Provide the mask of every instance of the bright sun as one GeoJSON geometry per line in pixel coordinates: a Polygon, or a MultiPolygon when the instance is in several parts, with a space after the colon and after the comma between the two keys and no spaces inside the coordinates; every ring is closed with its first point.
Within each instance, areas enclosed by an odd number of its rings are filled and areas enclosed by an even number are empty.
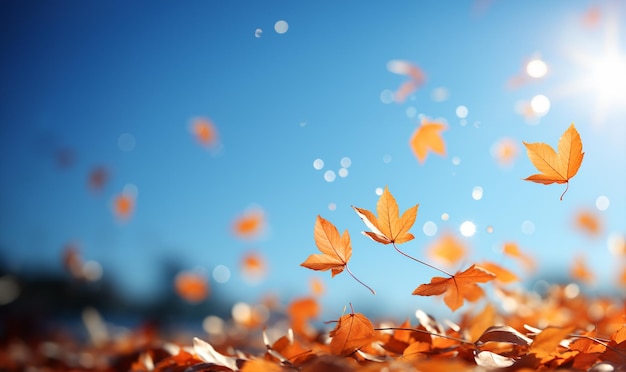
{"type": "Polygon", "coordinates": [[[583,75],[558,89],[561,94],[568,95],[575,93],[592,93],[595,98],[593,115],[592,120],[594,124],[601,125],[612,110],[626,110],[626,54],[620,50],[619,36],[617,19],[611,17],[607,22],[606,35],[603,48],[600,53],[592,53],[579,50],[571,50],[570,55],[575,62],[584,69],[583,75]]]}

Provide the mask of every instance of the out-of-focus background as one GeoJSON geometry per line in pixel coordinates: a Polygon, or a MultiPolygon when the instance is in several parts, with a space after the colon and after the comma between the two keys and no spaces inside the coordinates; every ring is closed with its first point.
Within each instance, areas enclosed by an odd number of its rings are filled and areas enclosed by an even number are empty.
{"type": "Polygon", "coordinates": [[[285,304],[315,292],[322,309],[322,320],[336,319],[351,302],[357,311],[407,318],[418,308],[453,317],[440,298],[411,296],[414,288],[441,274],[361,235],[366,228],[350,205],[373,211],[385,185],[397,200],[401,212],[419,203],[413,240],[400,246],[405,252],[452,272],[484,260],[496,263],[520,276],[519,285],[537,290],[550,281],[574,281],[581,291],[624,294],[626,209],[626,10],[620,1],[469,1],[371,2],[284,1],[272,2],[215,1],[163,2],[6,1],[0,5],[0,307],[58,312],[92,306],[107,316],[230,315],[231,310],[269,301],[285,304]],[[560,136],[573,122],[581,136],[586,157],[561,201],[566,185],[545,186],[522,180],[536,172],[521,141],[544,142],[556,148],[560,136]],[[335,277],[299,266],[310,254],[318,253],[312,233],[318,214],[351,235],[353,254],[348,266],[357,277],[377,291],[375,297],[344,272],[335,277]],[[442,122],[445,151],[418,160],[409,141],[423,122],[442,122]],[[467,252],[447,263],[432,250],[448,235],[467,252]],[[502,251],[506,244],[514,244],[529,260],[518,260],[502,251]]]}

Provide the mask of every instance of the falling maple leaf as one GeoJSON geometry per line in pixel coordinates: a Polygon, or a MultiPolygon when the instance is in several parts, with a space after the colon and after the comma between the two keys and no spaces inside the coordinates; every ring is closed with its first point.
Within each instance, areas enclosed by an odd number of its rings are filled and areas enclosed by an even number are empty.
{"type": "Polygon", "coordinates": [[[451,233],[444,233],[441,237],[434,242],[428,249],[428,253],[435,258],[441,259],[448,264],[455,264],[467,254],[467,247],[451,233]]]}
{"type": "Polygon", "coordinates": [[[581,256],[577,256],[574,260],[571,267],[570,271],[570,275],[575,279],[584,282],[589,283],[594,280],[594,276],[587,266],[585,257],[581,256]]]}
{"type": "Polygon", "coordinates": [[[347,264],[352,254],[352,250],[350,236],[346,229],[341,236],[337,229],[332,223],[318,215],[317,218],[314,231],[314,237],[316,245],[322,254],[311,254],[301,265],[302,266],[314,270],[324,271],[331,270],[332,277],[340,273],[345,269],[356,280],[367,288],[375,295],[375,291],[366,285],[354,276],[348,268],[347,264]]]}
{"type": "Polygon", "coordinates": [[[193,303],[198,303],[206,299],[209,293],[209,286],[206,277],[200,273],[189,271],[182,271],[176,275],[174,282],[176,293],[182,298],[188,302],[193,303]]]}
{"type": "Polygon", "coordinates": [[[88,180],[88,184],[89,188],[95,192],[100,192],[108,181],[110,177],[110,172],[107,167],[101,165],[96,167],[89,173],[88,180]]]}
{"type": "Polygon", "coordinates": [[[512,272],[493,262],[484,261],[479,264],[480,268],[481,267],[492,273],[496,276],[495,280],[503,283],[507,283],[514,282],[520,279],[512,272]]]}
{"type": "Polygon", "coordinates": [[[579,229],[587,233],[592,236],[597,236],[601,234],[603,229],[602,222],[599,215],[592,210],[580,210],[575,214],[574,219],[574,226],[579,229]]]}
{"type": "Polygon", "coordinates": [[[291,327],[296,334],[302,335],[306,335],[314,333],[313,329],[309,323],[310,320],[315,318],[319,315],[320,307],[317,300],[311,297],[305,297],[293,300],[287,307],[286,312],[291,321],[291,327]]]}
{"type": "Polygon", "coordinates": [[[425,80],[425,75],[419,67],[407,61],[401,60],[392,60],[387,63],[387,69],[391,72],[396,74],[405,75],[410,79],[403,83],[394,94],[394,100],[398,103],[404,102],[409,95],[424,84],[425,80]]]}
{"type": "Polygon", "coordinates": [[[474,264],[462,272],[458,272],[454,275],[448,278],[438,277],[433,277],[430,283],[426,284],[422,284],[413,291],[413,295],[429,296],[445,294],[444,301],[453,312],[463,305],[465,299],[472,302],[477,300],[484,296],[484,291],[476,283],[483,283],[492,280],[497,276],[492,273],[474,264]]]}
{"type": "Polygon", "coordinates": [[[499,166],[503,167],[507,167],[511,166],[514,162],[518,155],[518,145],[513,139],[509,138],[502,138],[493,144],[490,151],[493,158],[498,162],[499,166]]]}
{"type": "Polygon", "coordinates": [[[517,243],[513,242],[506,242],[503,246],[503,253],[520,261],[525,265],[528,270],[534,270],[536,265],[535,261],[531,256],[526,254],[521,251],[517,243]]]}
{"type": "Polygon", "coordinates": [[[265,226],[265,215],[263,211],[260,207],[252,207],[242,213],[234,219],[231,226],[233,234],[238,237],[244,239],[251,239],[258,238],[263,233],[265,226]]]}
{"type": "Polygon", "coordinates": [[[198,117],[191,120],[191,131],[196,138],[199,143],[204,146],[213,148],[217,146],[218,142],[218,138],[217,129],[215,125],[211,119],[204,117],[198,117]]]}
{"type": "Polygon", "coordinates": [[[243,274],[246,279],[252,282],[257,282],[264,278],[267,272],[267,265],[262,255],[259,252],[251,251],[245,253],[242,258],[240,264],[241,269],[243,274]]]}
{"type": "Polygon", "coordinates": [[[360,348],[374,341],[375,337],[375,332],[372,324],[366,316],[360,313],[354,313],[353,310],[350,314],[346,314],[340,317],[335,328],[329,334],[332,338],[330,344],[330,352],[335,355],[346,356],[351,354],[360,348]]]}
{"type": "Polygon", "coordinates": [[[448,128],[446,125],[442,123],[427,120],[426,118],[423,118],[419,127],[414,132],[410,139],[409,144],[420,164],[424,164],[429,151],[438,154],[442,156],[446,156],[446,150],[445,143],[440,133],[448,128]]]}
{"type": "Polygon", "coordinates": [[[400,218],[397,202],[386,186],[377,203],[377,208],[378,219],[371,211],[352,206],[357,214],[371,231],[362,232],[375,241],[384,244],[388,244],[392,243],[399,244],[412,240],[414,236],[408,232],[413,225],[416,219],[419,203],[405,211],[400,218]]]}
{"type": "Polygon", "coordinates": [[[570,179],[575,176],[581,166],[584,155],[582,148],[582,143],[578,132],[575,128],[573,123],[561,137],[558,144],[558,153],[552,147],[544,143],[529,143],[523,142],[527,149],[527,153],[529,158],[533,164],[541,173],[531,175],[523,180],[530,181],[546,185],[554,183],[565,183],[567,186],[560,199],[562,200],[563,196],[567,191],[570,179]]]}

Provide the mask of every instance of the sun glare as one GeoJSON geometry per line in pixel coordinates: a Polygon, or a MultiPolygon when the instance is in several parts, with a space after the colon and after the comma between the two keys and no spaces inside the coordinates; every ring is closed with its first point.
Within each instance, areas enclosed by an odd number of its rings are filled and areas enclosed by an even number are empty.
{"type": "Polygon", "coordinates": [[[594,61],[591,67],[591,77],[595,89],[598,95],[599,104],[609,106],[626,104],[626,56],[620,55],[615,50],[594,61]]]}

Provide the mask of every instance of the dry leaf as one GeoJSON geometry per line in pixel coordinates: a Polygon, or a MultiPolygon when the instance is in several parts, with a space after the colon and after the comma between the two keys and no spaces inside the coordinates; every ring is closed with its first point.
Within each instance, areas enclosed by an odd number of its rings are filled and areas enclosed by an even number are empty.
{"type": "Polygon", "coordinates": [[[413,225],[417,216],[418,204],[407,210],[399,218],[399,209],[396,201],[386,186],[377,203],[377,210],[378,218],[370,211],[352,206],[357,214],[371,231],[362,232],[372,239],[383,244],[388,244],[392,243],[399,244],[412,240],[414,236],[408,232],[413,225]]]}
{"type": "Polygon", "coordinates": [[[331,270],[333,277],[343,271],[351,257],[352,251],[349,233],[346,229],[341,236],[337,229],[332,223],[318,215],[315,226],[314,233],[315,242],[318,248],[323,253],[310,255],[301,265],[302,266],[314,270],[324,271],[331,270]]]}
{"type": "Polygon", "coordinates": [[[350,355],[360,348],[372,342],[375,337],[375,332],[372,324],[366,316],[360,313],[352,313],[341,316],[336,326],[330,333],[331,340],[330,345],[330,350],[332,354],[343,356],[350,355]]]}
{"type": "Polygon", "coordinates": [[[446,125],[442,123],[429,121],[426,119],[422,119],[421,125],[415,130],[410,140],[410,146],[421,165],[424,163],[429,151],[438,154],[442,156],[446,156],[446,150],[445,143],[440,133],[448,128],[446,125]]]}
{"type": "Polygon", "coordinates": [[[417,89],[422,86],[425,81],[425,76],[422,70],[417,66],[407,61],[401,60],[392,60],[387,63],[387,69],[391,72],[396,74],[405,75],[410,79],[403,83],[394,94],[394,100],[399,103],[401,103],[405,101],[407,97],[417,89]]]}
{"type": "Polygon", "coordinates": [[[496,275],[495,280],[504,283],[508,283],[520,280],[514,273],[493,262],[484,261],[479,264],[479,266],[496,275]]]}
{"type": "Polygon", "coordinates": [[[253,239],[259,237],[263,232],[265,225],[265,215],[262,209],[258,207],[254,207],[245,211],[235,218],[232,224],[232,231],[235,236],[245,239],[253,239]]]}
{"type": "Polygon", "coordinates": [[[506,242],[503,246],[503,253],[509,256],[517,259],[525,265],[528,270],[534,270],[536,264],[534,260],[531,256],[526,254],[521,251],[517,243],[513,242],[506,242]]]}
{"type": "Polygon", "coordinates": [[[457,263],[467,255],[467,247],[451,233],[444,233],[432,244],[429,246],[428,251],[429,255],[435,258],[443,260],[446,264],[453,265],[457,263]]]}
{"type": "Polygon", "coordinates": [[[433,277],[430,283],[426,284],[422,284],[413,291],[413,295],[429,296],[445,294],[444,301],[453,312],[463,305],[465,299],[472,302],[477,300],[484,296],[484,292],[476,283],[483,283],[494,279],[495,275],[475,265],[473,265],[463,272],[458,272],[453,276],[448,278],[438,277],[433,277]]]}
{"type": "MultiPolygon", "coordinates": [[[[584,155],[582,151],[582,143],[579,134],[572,123],[559,140],[557,153],[551,146],[544,143],[529,143],[523,142],[527,149],[527,153],[529,158],[533,164],[541,173],[532,175],[524,179],[525,180],[547,185],[552,183],[567,184],[571,178],[575,176],[581,166],[584,155]]],[[[561,201],[567,189],[564,192],[561,196],[561,201]]]]}
{"type": "Polygon", "coordinates": [[[188,271],[184,271],[177,274],[174,281],[175,290],[178,295],[185,300],[191,303],[197,303],[207,299],[209,292],[209,286],[206,277],[200,273],[188,271]]]}
{"type": "Polygon", "coordinates": [[[575,257],[571,268],[570,273],[573,279],[583,282],[589,283],[593,282],[594,278],[593,273],[589,269],[586,263],[584,256],[575,257]]]}

